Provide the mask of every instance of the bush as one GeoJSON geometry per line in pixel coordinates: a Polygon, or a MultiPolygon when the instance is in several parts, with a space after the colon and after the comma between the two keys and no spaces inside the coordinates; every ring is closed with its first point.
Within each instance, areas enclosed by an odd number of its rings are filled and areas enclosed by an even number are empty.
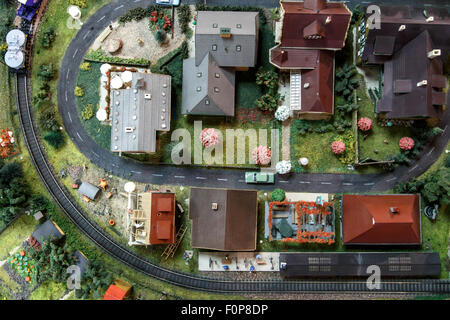
{"type": "Polygon", "coordinates": [[[48,28],[50,29],[45,30],[42,34],[39,41],[43,48],[50,49],[55,39],[55,32],[53,28],[48,28]]]}
{"type": "Polygon", "coordinates": [[[285,194],[284,190],[277,188],[272,193],[272,201],[280,202],[284,200],[285,198],[285,194]]]}
{"type": "Polygon", "coordinates": [[[44,140],[48,142],[54,149],[58,149],[64,145],[65,141],[64,142],[64,137],[61,132],[57,131],[53,131],[48,133],[44,136],[44,140]]]}
{"type": "Polygon", "coordinates": [[[181,6],[177,8],[177,12],[181,30],[182,33],[185,34],[190,31],[189,24],[192,18],[190,7],[190,6],[186,4],[182,4],[181,6]]]}
{"type": "Polygon", "coordinates": [[[167,37],[167,33],[163,30],[161,29],[157,31],[156,30],[155,37],[156,40],[160,45],[164,43],[167,37]]]}
{"type": "Polygon", "coordinates": [[[84,96],[84,92],[83,88],[82,88],[78,86],[77,85],[74,91],[75,96],[80,97],[84,96]]]}
{"type": "Polygon", "coordinates": [[[445,166],[446,168],[450,168],[450,156],[447,156],[445,160],[445,166]]]}
{"type": "Polygon", "coordinates": [[[39,78],[44,81],[49,81],[53,79],[54,75],[53,65],[51,63],[47,65],[43,64],[40,67],[37,75],[38,77],[39,78]]]}
{"type": "Polygon", "coordinates": [[[81,114],[81,116],[83,120],[87,120],[91,119],[94,115],[94,110],[92,104],[87,104],[81,114]]]}
{"type": "Polygon", "coordinates": [[[139,7],[129,10],[126,14],[119,18],[119,22],[122,23],[130,22],[134,20],[135,21],[139,21],[145,18],[150,17],[152,12],[158,9],[158,6],[154,5],[150,5],[150,6],[144,9],[144,8],[139,7]]]}
{"type": "Polygon", "coordinates": [[[39,211],[43,211],[48,209],[49,203],[48,199],[45,197],[41,195],[34,195],[36,196],[32,196],[30,200],[30,208],[33,213],[35,213],[39,211]]]}
{"type": "Polygon", "coordinates": [[[78,6],[78,7],[82,8],[86,8],[87,6],[87,0],[71,0],[68,2],[72,5],[78,6]]]}
{"type": "Polygon", "coordinates": [[[89,62],[85,62],[80,65],[80,69],[83,71],[91,71],[91,64],[89,62]]]}
{"type": "Polygon", "coordinates": [[[147,67],[150,65],[150,61],[146,59],[139,58],[133,59],[128,59],[105,55],[103,51],[101,50],[97,50],[95,51],[91,51],[86,55],[85,60],[87,60],[92,62],[107,63],[119,65],[124,66],[138,66],[147,67]]]}
{"type": "Polygon", "coordinates": [[[12,162],[5,164],[0,170],[0,186],[3,187],[7,186],[10,182],[16,178],[22,178],[23,174],[22,166],[17,162],[12,162]]]}
{"type": "Polygon", "coordinates": [[[38,122],[39,127],[43,129],[45,131],[57,131],[59,128],[59,124],[57,120],[56,119],[56,115],[54,109],[53,111],[53,107],[48,107],[50,108],[46,108],[40,112],[39,111],[38,122]]]}

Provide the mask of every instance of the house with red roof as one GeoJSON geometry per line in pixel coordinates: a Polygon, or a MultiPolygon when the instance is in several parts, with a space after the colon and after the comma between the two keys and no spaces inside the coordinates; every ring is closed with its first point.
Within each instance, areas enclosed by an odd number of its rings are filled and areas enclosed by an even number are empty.
{"type": "Polygon", "coordinates": [[[410,194],[400,194],[396,195],[343,195],[342,200],[341,214],[342,224],[342,238],[344,245],[420,245],[422,242],[421,230],[420,195],[410,194]]]}
{"type": "Polygon", "coordinates": [[[327,118],[334,114],[334,88],[335,52],[344,47],[351,18],[351,12],[344,3],[332,2],[325,0],[285,1],[281,0],[281,17],[276,27],[276,39],[277,45],[270,50],[270,62],[282,71],[289,73],[290,77],[290,89],[289,102],[291,110],[300,117],[306,119],[320,119],[327,118]]]}

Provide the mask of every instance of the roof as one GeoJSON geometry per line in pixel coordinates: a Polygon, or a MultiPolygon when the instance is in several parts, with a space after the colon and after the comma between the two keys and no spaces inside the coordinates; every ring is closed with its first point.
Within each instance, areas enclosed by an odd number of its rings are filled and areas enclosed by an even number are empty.
{"type": "Polygon", "coordinates": [[[111,90],[111,113],[112,117],[111,138],[111,152],[137,153],[152,153],[156,151],[156,131],[170,131],[171,101],[171,77],[167,75],[163,75],[150,73],[133,73],[131,88],[129,89],[111,90]]]}
{"type": "Polygon", "coordinates": [[[207,54],[211,53],[220,67],[254,67],[257,63],[258,39],[258,12],[213,11],[198,11],[195,35],[195,65],[201,64],[207,54]]]}
{"type": "Polygon", "coordinates": [[[65,234],[64,233],[59,227],[57,224],[50,220],[47,220],[39,226],[33,233],[32,236],[38,243],[42,245],[42,243],[53,238],[57,240],[61,239],[65,234]]]}
{"type": "Polygon", "coordinates": [[[104,300],[122,300],[126,297],[127,293],[127,291],[113,284],[112,283],[105,293],[104,298],[104,300]]]}
{"type": "Polygon", "coordinates": [[[448,32],[450,25],[450,19],[447,9],[427,6],[425,11],[428,17],[432,16],[434,20],[431,23],[426,21],[427,17],[424,14],[424,10],[419,8],[414,8],[411,6],[380,6],[381,12],[381,28],[377,29],[370,29],[365,42],[364,52],[362,58],[367,64],[382,64],[391,59],[391,55],[398,51],[405,45],[422,33],[427,30],[431,37],[434,45],[443,50],[442,57],[447,57],[450,51],[450,43],[448,40],[448,32]],[[389,51],[390,54],[377,55],[376,44],[381,44],[388,39],[385,38],[384,41],[378,42],[377,38],[382,39],[389,36],[394,43],[393,49],[389,51]],[[403,25],[406,27],[403,31],[399,31],[399,27],[403,25]]]}
{"type": "Polygon", "coordinates": [[[347,32],[350,24],[351,12],[344,3],[332,2],[328,2],[325,0],[308,0],[304,2],[296,1],[282,1],[281,4],[283,14],[282,21],[281,46],[289,48],[304,48],[327,49],[337,50],[344,48],[347,32]]]}
{"type": "Polygon", "coordinates": [[[212,54],[207,54],[199,66],[195,65],[194,57],[183,61],[183,79],[182,114],[202,115],[234,116],[235,112],[235,70],[231,68],[220,68],[212,54]]]}
{"type": "Polygon", "coordinates": [[[406,44],[398,51],[393,55],[391,60],[385,62],[384,67],[384,84],[383,97],[379,102],[377,108],[377,112],[384,112],[386,117],[394,119],[403,118],[412,118],[429,117],[440,118],[443,113],[443,106],[445,103],[445,94],[440,90],[447,85],[443,81],[443,61],[439,56],[432,59],[428,58],[427,54],[436,48],[433,43],[431,37],[428,31],[424,31],[415,38],[406,44]],[[427,80],[427,85],[421,86],[416,85],[423,80],[427,80]]]}
{"type": "Polygon", "coordinates": [[[280,253],[280,263],[286,263],[286,269],[280,268],[280,276],[286,277],[368,277],[367,271],[369,266],[376,265],[380,267],[382,277],[439,277],[441,272],[441,263],[439,253],[409,252],[384,252],[370,253],[366,252],[324,253],[299,253],[280,253]]]}
{"type": "Polygon", "coordinates": [[[405,195],[343,195],[342,200],[342,229],[343,243],[346,245],[363,244],[376,245],[418,245],[422,243],[421,236],[420,195],[405,195]],[[396,207],[397,213],[390,212],[396,207]]]}
{"type": "Polygon", "coordinates": [[[191,247],[227,251],[252,251],[256,249],[257,214],[258,212],[257,191],[253,191],[218,189],[191,188],[190,195],[190,200],[189,217],[192,221],[191,236],[191,247]],[[212,209],[215,204],[217,204],[217,210],[212,209]]]}
{"type": "Polygon", "coordinates": [[[333,114],[334,110],[334,51],[319,50],[318,59],[318,66],[312,70],[303,70],[301,76],[301,112],[306,112],[310,113],[313,112],[333,114]]]}
{"type": "Polygon", "coordinates": [[[138,195],[140,204],[137,210],[134,210],[131,216],[132,224],[136,225],[143,224],[142,227],[133,230],[135,233],[134,240],[146,245],[167,244],[175,243],[176,239],[175,216],[175,194],[167,192],[147,192],[138,195]],[[141,233],[143,236],[139,236],[141,233]]]}
{"type": "Polygon", "coordinates": [[[100,190],[99,188],[95,186],[88,182],[82,182],[82,183],[78,190],[82,195],[87,197],[92,200],[95,200],[95,198],[100,190]]]}
{"type": "Polygon", "coordinates": [[[296,48],[283,48],[278,44],[277,46],[270,49],[270,60],[272,64],[281,69],[313,69],[317,67],[319,62],[319,50],[308,50],[296,48]]]}

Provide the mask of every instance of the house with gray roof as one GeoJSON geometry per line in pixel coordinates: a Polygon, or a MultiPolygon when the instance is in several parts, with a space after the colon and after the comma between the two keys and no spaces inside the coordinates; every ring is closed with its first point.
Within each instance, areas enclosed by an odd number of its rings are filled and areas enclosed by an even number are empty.
{"type": "Polygon", "coordinates": [[[258,12],[208,11],[198,11],[195,36],[196,64],[198,66],[209,52],[221,67],[255,67],[257,63],[258,37],[258,12]]]}
{"type": "Polygon", "coordinates": [[[131,83],[120,89],[111,89],[111,115],[112,119],[111,136],[111,144],[110,148],[112,152],[125,153],[152,153],[156,151],[157,141],[157,131],[170,131],[171,105],[171,77],[167,75],[163,75],[150,73],[142,73],[134,72],[131,83]]]}
{"type": "Polygon", "coordinates": [[[85,181],[86,182],[82,182],[82,183],[78,190],[82,195],[90,199],[91,200],[95,200],[96,197],[100,190],[99,188],[95,186],[90,183],[85,181]]]}
{"type": "Polygon", "coordinates": [[[231,68],[220,68],[212,54],[208,53],[198,67],[195,64],[195,58],[186,59],[183,63],[183,69],[192,71],[183,73],[183,87],[182,114],[205,115],[213,115],[234,116],[234,103],[229,102],[234,101],[235,95],[235,69],[231,68]]]}
{"type": "Polygon", "coordinates": [[[258,26],[259,12],[205,11],[198,11],[195,35],[195,58],[186,59],[183,63],[183,88],[182,113],[192,115],[229,116],[235,116],[235,71],[245,71],[257,65],[258,39],[258,26]]]}

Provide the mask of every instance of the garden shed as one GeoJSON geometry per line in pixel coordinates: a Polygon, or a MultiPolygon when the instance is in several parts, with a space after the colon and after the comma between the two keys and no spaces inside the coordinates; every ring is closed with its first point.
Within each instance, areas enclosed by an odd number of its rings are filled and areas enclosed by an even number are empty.
{"type": "Polygon", "coordinates": [[[79,188],[78,191],[84,196],[90,199],[91,200],[95,200],[95,198],[100,190],[99,188],[95,186],[88,182],[83,182],[79,188]]]}
{"type": "Polygon", "coordinates": [[[107,290],[104,296],[104,300],[123,300],[129,296],[131,292],[132,288],[132,285],[122,280],[118,279],[107,289],[107,290]]]}
{"type": "Polygon", "coordinates": [[[35,247],[38,250],[40,250],[42,244],[46,241],[51,239],[58,240],[62,239],[65,235],[65,234],[56,223],[50,220],[47,220],[36,229],[30,237],[29,241],[31,246],[35,247]]]}

